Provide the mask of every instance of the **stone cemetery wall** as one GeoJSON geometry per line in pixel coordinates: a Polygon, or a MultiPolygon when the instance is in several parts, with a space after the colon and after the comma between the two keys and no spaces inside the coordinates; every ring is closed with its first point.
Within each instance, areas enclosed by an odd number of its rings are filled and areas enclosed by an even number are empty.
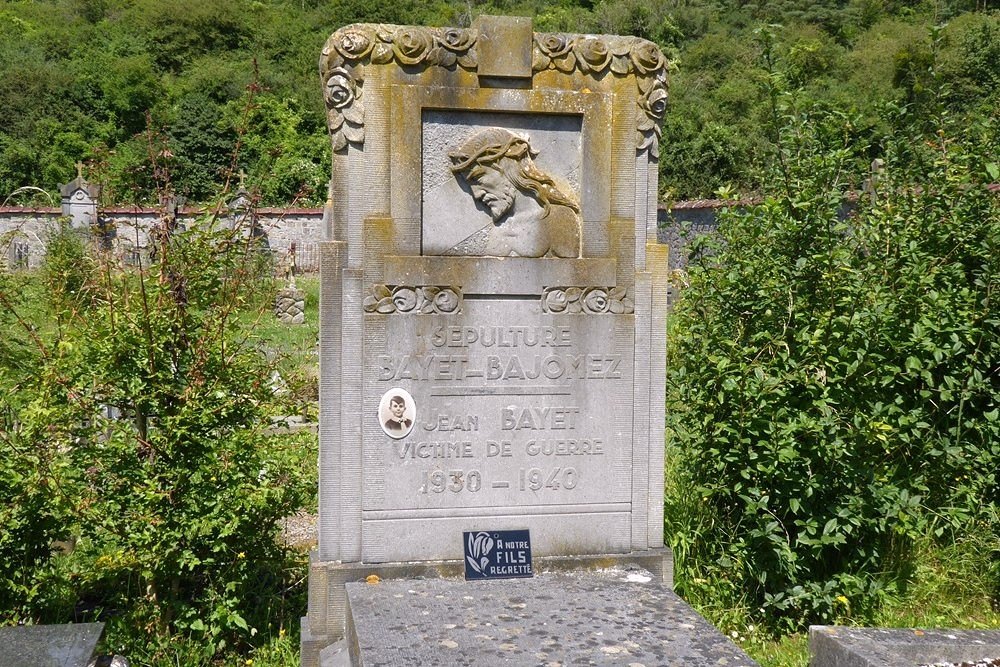
{"type": "MultiPolygon", "coordinates": [[[[319,271],[319,247],[322,236],[323,209],[300,209],[261,208],[255,211],[255,224],[260,232],[262,245],[270,249],[279,265],[285,264],[293,248],[297,273],[314,273],[319,271]]],[[[44,259],[47,237],[58,228],[60,218],[75,220],[65,209],[53,208],[3,207],[0,211],[0,256],[11,269],[31,269],[39,267],[44,259]]],[[[164,210],[156,208],[96,208],[99,227],[103,229],[106,246],[118,257],[123,266],[134,266],[147,260],[149,255],[150,231],[162,218],[164,210]]],[[[181,226],[195,224],[203,212],[195,207],[182,207],[175,218],[181,226]]],[[[226,212],[230,224],[234,224],[243,214],[226,212]]]]}
{"type": "Polygon", "coordinates": [[[51,231],[56,225],[62,210],[50,208],[40,209],[23,207],[2,207],[0,211],[0,261],[13,270],[39,268],[45,255],[46,239],[51,231]]]}
{"type": "MultiPolygon", "coordinates": [[[[314,273],[319,271],[320,243],[323,237],[323,210],[318,208],[261,208],[256,211],[258,223],[278,261],[286,259],[294,243],[297,273],[314,273]]],[[[38,268],[45,254],[45,239],[63,212],[57,208],[0,207],[0,257],[4,257],[11,268],[38,268]]],[[[732,203],[720,200],[695,200],[658,206],[658,240],[671,248],[669,259],[669,270],[685,269],[687,258],[686,247],[695,235],[715,232],[717,212],[732,203]]],[[[145,257],[149,228],[161,215],[160,209],[142,208],[100,209],[98,219],[112,219],[114,231],[113,236],[123,263],[134,263],[138,257],[145,257]]],[[[198,214],[195,208],[182,208],[178,215],[182,223],[190,224],[198,214]]]]}

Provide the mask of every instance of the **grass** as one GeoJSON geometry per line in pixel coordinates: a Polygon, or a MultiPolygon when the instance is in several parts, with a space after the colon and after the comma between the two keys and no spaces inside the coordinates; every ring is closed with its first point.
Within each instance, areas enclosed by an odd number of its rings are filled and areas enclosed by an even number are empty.
{"type": "Polygon", "coordinates": [[[252,342],[263,350],[276,361],[278,375],[273,381],[280,387],[279,406],[289,415],[299,415],[313,421],[318,420],[318,351],[319,315],[319,278],[314,276],[303,276],[296,279],[296,286],[305,293],[305,323],[301,325],[289,325],[279,322],[272,314],[273,297],[279,287],[261,292],[257,297],[262,300],[238,314],[239,322],[247,331],[252,331],[252,342]]]}
{"type": "MultiPolygon", "coordinates": [[[[985,526],[975,526],[958,540],[944,543],[929,537],[915,545],[910,578],[896,595],[887,595],[872,619],[846,619],[842,624],[894,628],[1000,629],[1000,610],[996,587],[1000,548],[996,538],[985,526]]],[[[798,633],[774,639],[755,635],[751,632],[735,637],[743,649],[764,667],[806,667],[809,663],[808,638],[806,633],[798,633]]]]}
{"type": "Polygon", "coordinates": [[[240,322],[246,326],[253,325],[254,335],[274,350],[280,353],[280,361],[292,362],[297,365],[316,365],[316,347],[319,329],[319,278],[314,276],[301,276],[296,279],[296,286],[305,294],[306,319],[303,325],[287,325],[278,321],[271,313],[273,298],[280,286],[276,284],[274,289],[259,295],[261,301],[239,315],[240,322]]]}

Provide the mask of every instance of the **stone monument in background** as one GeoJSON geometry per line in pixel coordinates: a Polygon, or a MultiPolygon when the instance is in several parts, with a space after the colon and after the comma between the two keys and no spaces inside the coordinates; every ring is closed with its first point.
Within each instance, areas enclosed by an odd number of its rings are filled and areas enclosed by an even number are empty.
{"type": "Polygon", "coordinates": [[[666,106],[666,61],[654,43],[631,37],[533,33],[530,19],[482,17],[469,29],[366,25],[347,26],[332,34],[320,60],[334,156],[321,268],[319,545],[310,564],[308,615],[303,619],[302,663],[316,666],[320,649],[343,637],[346,613],[345,583],[374,574],[384,578],[458,573],[463,556],[463,530],[529,530],[536,569],[550,563],[636,562],[669,580],[669,553],[663,547],[663,433],[667,248],[656,242],[658,125],[666,106]]]}

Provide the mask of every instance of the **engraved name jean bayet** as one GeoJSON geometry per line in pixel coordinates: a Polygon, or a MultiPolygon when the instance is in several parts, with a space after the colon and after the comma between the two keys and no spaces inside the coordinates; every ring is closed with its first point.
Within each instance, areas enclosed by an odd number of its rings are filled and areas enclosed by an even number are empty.
{"type": "Polygon", "coordinates": [[[449,153],[452,172],[467,185],[473,197],[489,214],[492,221],[447,251],[447,255],[544,257],[578,258],[581,254],[581,226],[579,205],[555,183],[553,178],[539,169],[531,158],[538,156],[527,139],[502,128],[492,127],[475,133],[457,149],[449,153]]]}

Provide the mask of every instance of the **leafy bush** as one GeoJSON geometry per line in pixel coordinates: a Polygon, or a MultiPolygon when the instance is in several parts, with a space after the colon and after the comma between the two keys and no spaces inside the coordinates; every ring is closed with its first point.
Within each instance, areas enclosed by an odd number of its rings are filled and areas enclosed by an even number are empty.
{"type": "Polygon", "coordinates": [[[275,617],[267,602],[287,585],[289,555],[276,539],[279,523],[308,499],[300,453],[309,451],[298,438],[275,439],[265,433],[274,399],[271,384],[273,364],[255,343],[239,311],[262,301],[254,294],[258,255],[253,239],[209,219],[183,232],[158,231],[156,262],[135,272],[120,273],[105,257],[91,258],[97,270],[84,273],[71,293],[88,295],[87,309],[71,309],[45,354],[34,382],[26,386],[3,443],[20,449],[14,463],[0,462],[4,485],[4,518],[14,517],[0,541],[0,556],[12,552],[8,538],[36,546],[37,554],[14,565],[32,576],[9,595],[20,594],[21,606],[3,605],[7,619],[64,620],[68,609],[74,609],[77,620],[99,617],[109,621],[108,642],[151,660],[179,637],[205,660],[236,645],[241,647],[275,617]],[[39,565],[50,553],[51,540],[73,536],[77,548],[45,579],[39,565]],[[23,589],[30,584],[44,589],[39,595],[23,589]]]}
{"type": "MultiPolygon", "coordinates": [[[[42,418],[46,401],[32,398],[28,389],[36,383],[34,372],[38,363],[38,349],[31,345],[16,313],[25,309],[24,281],[8,273],[0,263],[0,327],[5,332],[0,342],[0,526],[4,526],[0,533],[0,621],[10,617],[18,617],[44,597],[43,582],[51,570],[52,543],[68,534],[65,527],[69,519],[67,457],[54,445],[48,428],[24,428],[20,421],[30,414],[42,418]]],[[[44,419],[28,419],[36,423],[44,419]]]]}
{"type": "Polygon", "coordinates": [[[874,200],[864,195],[848,218],[843,215],[844,193],[862,178],[855,154],[837,143],[847,119],[812,117],[788,127],[772,184],[776,194],[757,207],[723,216],[718,238],[695,246],[689,282],[671,319],[668,367],[668,452],[675,475],[668,490],[668,530],[678,563],[678,589],[710,605],[739,605],[770,628],[799,628],[808,622],[831,622],[849,613],[862,618],[905,570],[910,542],[923,534],[958,535],[984,512],[995,517],[1000,455],[1000,198],[984,186],[996,177],[997,127],[966,128],[967,142],[940,134],[928,143],[911,140],[889,148],[874,200]]]}
{"type": "Polygon", "coordinates": [[[88,251],[89,234],[87,230],[74,229],[68,218],[61,218],[50,231],[46,239],[46,253],[42,268],[45,286],[49,294],[49,300],[56,315],[61,319],[66,316],[72,316],[75,311],[85,306],[89,299],[87,291],[92,286],[92,280],[95,267],[94,262],[88,251]]]}

